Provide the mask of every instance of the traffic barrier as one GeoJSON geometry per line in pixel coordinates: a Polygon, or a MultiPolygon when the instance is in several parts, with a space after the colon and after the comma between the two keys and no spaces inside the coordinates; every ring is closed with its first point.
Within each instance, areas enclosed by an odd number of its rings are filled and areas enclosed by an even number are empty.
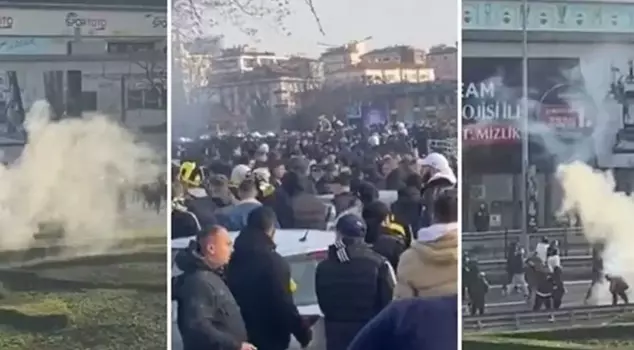
{"type": "Polygon", "coordinates": [[[584,323],[599,323],[617,320],[620,316],[634,312],[634,304],[626,304],[628,305],[606,306],[585,306],[555,310],[539,311],[527,311],[491,314],[479,316],[463,316],[462,321],[462,326],[465,331],[470,332],[494,332],[516,330],[520,330],[524,328],[568,328],[572,326],[584,323]]]}
{"type": "MultiPolygon", "coordinates": [[[[509,229],[505,230],[480,232],[462,232],[462,249],[477,257],[491,259],[505,258],[508,253],[508,247],[511,242],[522,242],[523,235],[521,230],[516,230],[509,229]]],[[[581,227],[573,227],[571,228],[547,228],[541,229],[536,233],[532,233],[528,235],[530,248],[534,248],[541,239],[545,236],[551,240],[559,240],[560,256],[577,256],[590,254],[591,248],[584,235],[581,227]]]]}

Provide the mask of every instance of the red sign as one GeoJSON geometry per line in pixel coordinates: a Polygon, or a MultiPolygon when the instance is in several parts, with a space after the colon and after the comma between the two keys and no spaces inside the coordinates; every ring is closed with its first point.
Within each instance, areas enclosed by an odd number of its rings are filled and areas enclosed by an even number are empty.
{"type": "Polygon", "coordinates": [[[463,140],[466,145],[490,145],[509,144],[518,142],[521,138],[519,130],[515,126],[511,125],[479,124],[474,124],[470,125],[463,125],[463,140]]]}
{"type": "Polygon", "coordinates": [[[558,129],[571,130],[588,127],[586,126],[582,113],[565,105],[542,105],[542,114],[543,122],[550,126],[558,129]]]}

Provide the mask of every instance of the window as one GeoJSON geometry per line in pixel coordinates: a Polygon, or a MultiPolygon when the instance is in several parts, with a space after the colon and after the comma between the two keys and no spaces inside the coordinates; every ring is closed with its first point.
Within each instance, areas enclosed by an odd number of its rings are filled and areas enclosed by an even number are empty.
{"type": "Polygon", "coordinates": [[[315,291],[315,279],[316,269],[320,259],[312,257],[297,256],[299,257],[293,257],[287,258],[291,271],[291,277],[295,283],[297,288],[293,296],[296,306],[313,305],[317,304],[317,299],[315,291]]]}
{"type": "Polygon", "coordinates": [[[127,95],[127,108],[131,110],[136,109],[165,109],[167,104],[166,103],[166,92],[164,88],[160,91],[155,88],[149,89],[129,89],[127,95]]]}
{"type": "Polygon", "coordinates": [[[98,110],[98,106],[97,101],[98,100],[96,91],[83,91],[82,94],[82,109],[85,111],[96,111],[98,110]]]}
{"type": "Polygon", "coordinates": [[[253,68],[255,67],[257,63],[255,59],[251,58],[246,58],[243,60],[243,64],[244,68],[248,69],[253,68]]]}
{"type": "Polygon", "coordinates": [[[137,52],[154,51],[156,42],[107,42],[107,53],[130,53],[137,52]]]}

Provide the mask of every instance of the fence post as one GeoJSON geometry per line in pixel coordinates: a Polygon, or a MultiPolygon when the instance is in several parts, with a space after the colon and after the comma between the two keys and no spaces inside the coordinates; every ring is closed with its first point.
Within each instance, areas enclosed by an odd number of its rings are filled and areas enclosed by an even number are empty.
{"type": "Polygon", "coordinates": [[[504,231],[504,246],[503,251],[504,249],[504,254],[505,260],[508,260],[508,228],[505,228],[504,231]]]}
{"type": "Polygon", "coordinates": [[[570,231],[569,226],[566,226],[564,229],[564,256],[568,256],[569,254],[569,252],[568,235],[570,231]]]}

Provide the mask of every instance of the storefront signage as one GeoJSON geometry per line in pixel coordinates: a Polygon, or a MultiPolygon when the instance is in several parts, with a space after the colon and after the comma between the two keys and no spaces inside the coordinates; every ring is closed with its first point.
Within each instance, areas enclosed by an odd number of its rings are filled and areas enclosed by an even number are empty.
{"type": "Polygon", "coordinates": [[[513,125],[478,124],[473,124],[469,125],[463,125],[463,129],[462,131],[464,144],[470,146],[479,145],[502,144],[517,143],[521,138],[520,133],[517,127],[513,125]]]}
{"type": "Polygon", "coordinates": [[[107,20],[99,18],[93,18],[86,16],[81,16],[75,12],[70,12],[66,14],[65,21],[66,26],[78,28],[86,26],[96,30],[105,30],[107,25],[107,20]]]}
{"type": "Polygon", "coordinates": [[[0,35],[7,36],[24,36],[28,37],[45,36],[74,37],[79,29],[79,35],[86,37],[96,36],[131,37],[165,37],[167,33],[167,21],[166,14],[158,12],[152,13],[125,11],[91,11],[79,10],[75,11],[30,9],[9,9],[1,11],[0,20],[0,35]]]}
{"type": "Polygon", "coordinates": [[[163,15],[147,14],[144,16],[150,20],[153,27],[154,28],[162,28],[166,29],[167,27],[167,17],[163,15]]]}
{"type": "MultiPolygon", "coordinates": [[[[600,2],[592,3],[576,1],[536,1],[530,0],[527,9],[527,28],[532,31],[568,32],[605,33],[631,33],[634,29],[634,3],[620,3],[600,2]]],[[[523,5],[521,1],[509,0],[468,0],[463,2],[463,29],[470,30],[490,30],[521,31],[523,24],[523,5]]]]}
{"type": "Polygon", "coordinates": [[[9,29],[13,28],[14,21],[13,17],[9,16],[0,16],[0,29],[9,29]]]}

